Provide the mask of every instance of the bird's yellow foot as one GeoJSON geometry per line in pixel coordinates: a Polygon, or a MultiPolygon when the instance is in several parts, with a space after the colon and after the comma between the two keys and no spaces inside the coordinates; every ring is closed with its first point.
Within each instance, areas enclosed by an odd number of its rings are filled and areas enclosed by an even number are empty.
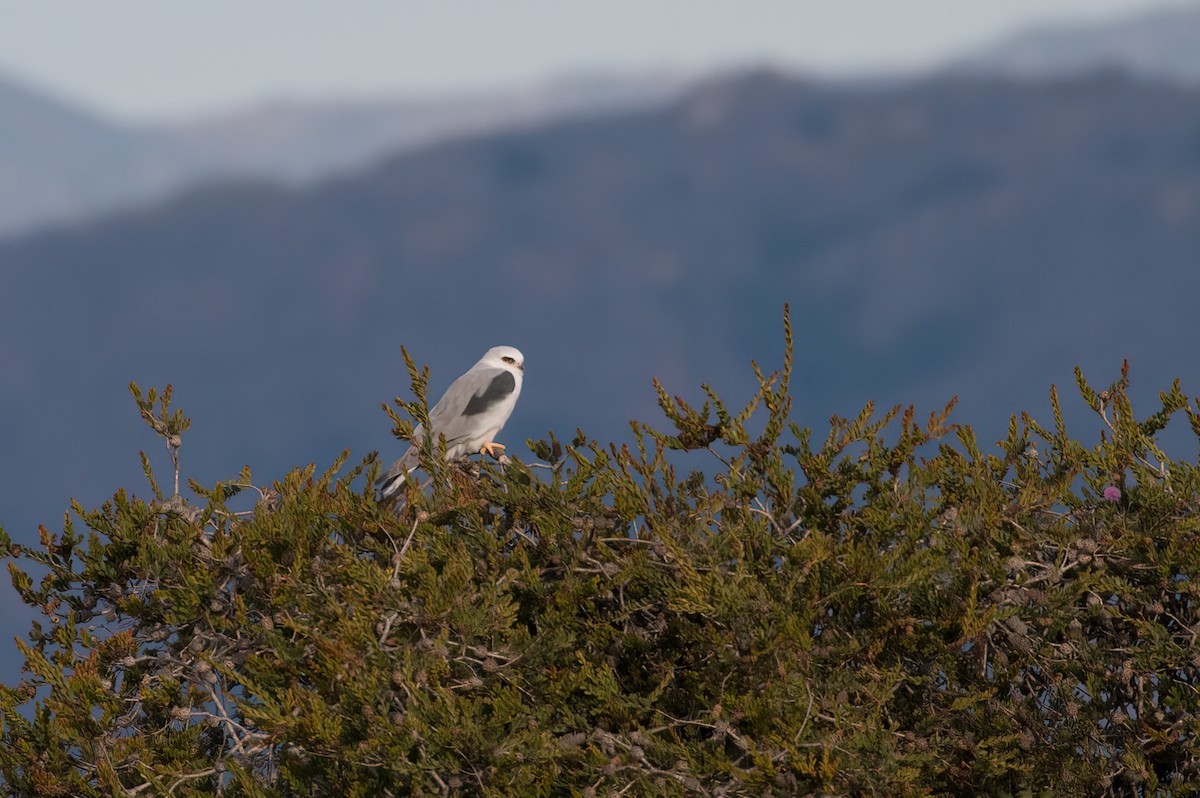
{"type": "Polygon", "coordinates": [[[493,442],[482,444],[480,451],[481,454],[486,454],[494,458],[498,458],[505,450],[505,446],[501,444],[493,442]]]}

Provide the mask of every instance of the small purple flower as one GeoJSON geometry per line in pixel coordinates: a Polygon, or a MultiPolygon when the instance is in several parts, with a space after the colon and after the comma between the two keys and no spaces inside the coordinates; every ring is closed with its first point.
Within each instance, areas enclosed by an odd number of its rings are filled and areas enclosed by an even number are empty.
{"type": "Polygon", "coordinates": [[[1116,502],[1120,500],[1122,495],[1121,491],[1118,487],[1109,485],[1103,489],[1103,498],[1107,501],[1112,502],[1116,502]]]}

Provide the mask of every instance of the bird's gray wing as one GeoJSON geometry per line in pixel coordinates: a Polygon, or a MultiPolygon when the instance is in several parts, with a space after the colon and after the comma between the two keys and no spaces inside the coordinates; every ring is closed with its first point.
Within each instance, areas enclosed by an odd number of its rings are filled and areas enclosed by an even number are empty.
{"type": "Polygon", "coordinates": [[[429,416],[431,429],[435,435],[444,435],[448,444],[471,437],[479,431],[480,423],[476,417],[482,415],[512,394],[516,387],[516,381],[512,373],[503,369],[486,367],[469,370],[454,382],[431,411],[429,416]]]}
{"type": "Polygon", "coordinates": [[[463,411],[463,415],[470,416],[483,414],[513,393],[516,387],[516,381],[514,375],[506,370],[498,370],[497,374],[489,381],[485,389],[481,392],[473,395],[463,411]]]}

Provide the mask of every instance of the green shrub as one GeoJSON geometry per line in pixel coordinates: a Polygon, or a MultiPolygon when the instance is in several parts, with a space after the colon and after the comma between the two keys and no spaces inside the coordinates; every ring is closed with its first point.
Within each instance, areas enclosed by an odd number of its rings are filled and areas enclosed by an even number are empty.
{"type": "MultiPolygon", "coordinates": [[[[969,429],[948,424],[949,407],[919,424],[911,408],[832,419],[823,440],[789,422],[790,332],[785,366],[736,414],[708,389],[705,407],[693,408],[658,388],[669,434],[636,423],[633,447],[550,439],[530,444],[542,464],[421,461],[433,485],[390,507],[374,499],[374,457],[346,471],[346,455],[319,475],[311,465],[262,490],[248,472],[187,499],[161,491],[143,454],[152,500],[120,491],[98,510],[75,506],[60,535],[44,530],[38,551],[0,542],[14,557],[38,563],[40,581],[9,564],[20,597],[46,616],[21,646],[28,675],[0,692],[3,794],[16,796],[187,795],[626,795],[1192,795],[1200,793],[1197,509],[1200,469],[1161,454],[1154,437],[1180,409],[1200,436],[1200,414],[1174,385],[1154,415],[1139,422],[1128,402],[1126,374],[1105,392],[1077,382],[1103,433],[1091,448],[1068,436],[1054,392],[1052,426],[1017,417],[993,453],[985,453],[969,429]],[[259,497],[252,511],[229,508],[238,491],[259,497]]],[[[141,413],[175,456],[188,422],[163,395],[134,391],[141,413]]],[[[417,399],[400,407],[422,419],[426,378],[410,365],[417,399]]],[[[413,426],[392,410],[400,436],[413,426]]]]}

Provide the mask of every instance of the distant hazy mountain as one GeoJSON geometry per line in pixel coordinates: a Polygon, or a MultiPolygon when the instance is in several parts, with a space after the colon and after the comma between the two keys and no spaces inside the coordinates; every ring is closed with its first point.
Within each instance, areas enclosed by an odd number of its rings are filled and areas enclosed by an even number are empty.
{"type": "Polygon", "coordinates": [[[54,220],[73,218],[151,195],[170,187],[172,149],[155,133],[123,128],[0,78],[0,234],[54,220]]]}
{"type": "MultiPolygon", "coordinates": [[[[262,178],[292,182],[315,180],[349,169],[360,169],[389,154],[411,150],[446,138],[537,124],[570,116],[634,110],[667,103],[695,82],[691,76],[666,73],[649,75],[599,76],[560,81],[514,90],[435,99],[391,99],[313,103],[274,102],[217,116],[168,125],[140,127],[117,124],[0,76],[0,237],[52,224],[83,221],[114,210],[157,201],[186,188],[223,179],[262,178]]],[[[1049,77],[1111,67],[1149,77],[1200,82],[1200,3],[1089,27],[1071,26],[1030,30],[952,64],[951,72],[1049,77]]]]}
{"type": "Polygon", "coordinates": [[[257,177],[289,181],[307,180],[366,165],[385,155],[422,146],[443,138],[538,123],[561,117],[636,109],[666,102],[684,89],[686,77],[665,73],[639,76],[575,78],[521,89],[431,100],[392,100],[298,104],[274,103],[213,118],[157,127],[123,126],[61,103],[9,80],[0,80],[0,236],[52,223],[79,221],[120,208],[159,199],[189,186],[221,179],[257,177]]]}
{"type": "Polygon", "coordinates": [[[965,58],[957,67],[1031,77],[1042,77],[1084,72],[1102,68],[1116,68],[1149,77],[1196,82],[1200,81],[1200,4],[1193,3],[1090,26],[1067,25],[1032,29],[1017,34],[982,52],[965,58]]]}
{"type": "Polygon", "coordinates": [[[200,163],[235,175],[307,180],[349,168],[361,167],[382,156],[420,147],[446,137],[480,133],[571,116],[632,110],[662,104],[679,95],[690,81],[679,74],[662,73],[625,77],[603,76],[567,78],[512,91],[486,92],[426,100],[305,103],[269,103],[235,113],[162,129],[179,149],[200,163]]]}

